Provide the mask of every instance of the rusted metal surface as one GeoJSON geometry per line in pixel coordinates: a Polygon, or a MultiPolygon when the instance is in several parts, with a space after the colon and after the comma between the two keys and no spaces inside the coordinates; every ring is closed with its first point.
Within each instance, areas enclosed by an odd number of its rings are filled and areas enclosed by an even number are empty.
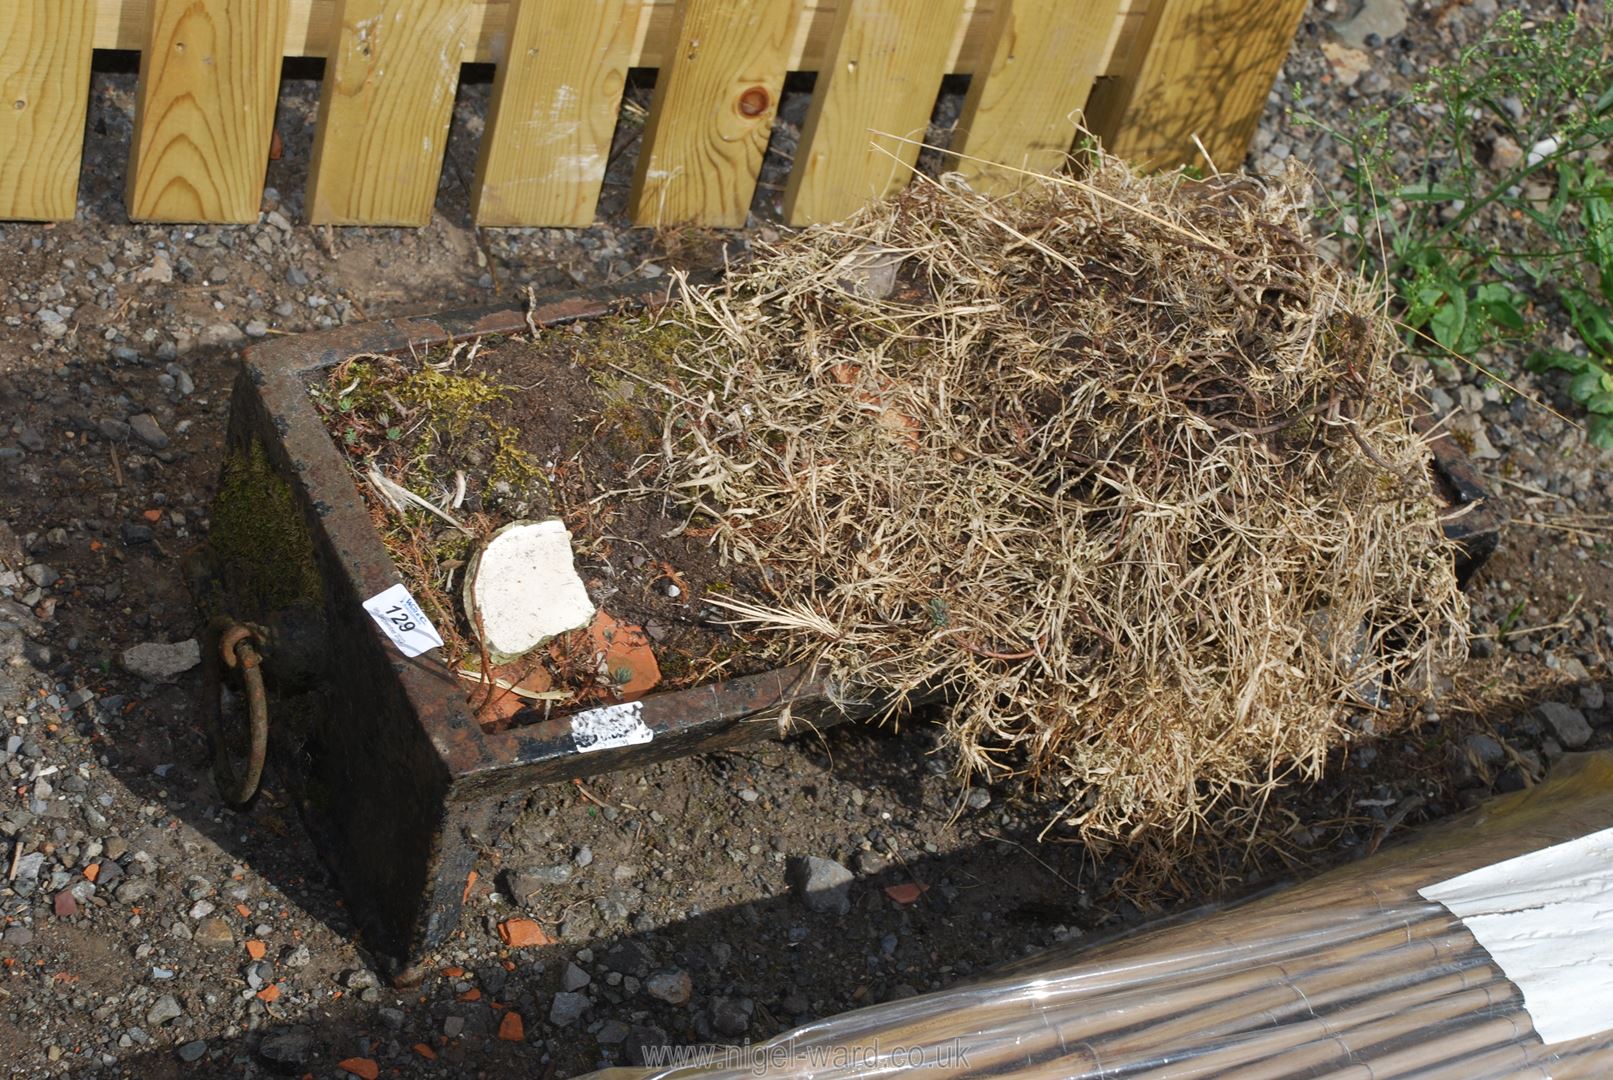
{"type": "MultiPolygon", "coordinates": [[[[287,668],[316,664],[321,670],[300,673],[317,691],[299,695],[296,709],[277,704],[270,757],[297,803],[361,930],[361,939],[381,967],[402,978],[457,926],[467,875],[480,849],[494,841],[535,785],[729,746],[779,733],[781,713],[822,727],[846,718],[819,678],[795,668],[645,697],[637,719],[653,734],[649,742],[581,752],[569,718],[563,717],[489,734],[475,722],[460,681],[430,654],[406,659],[363,611],[362,602],[401,580],[339,453],[306,392],[320,372],[359,352],[410,353],[484,336],[525,332],[530,321],[550,327],[662,300],[667,287],[641,284],[568,296],[531,310],[474,311],[359,325],[249,348],[232,400],[228,454],[262,454],[303,517],[321,594],[314,606],[320,647],[287,668]]],[[[225,589],[208,603],[241,624],[271,625],[285,613],[259,609],[225,589]]],[[[264,650],[270,676],[279,672],[278,634],[270,630],[264,650]]],[[[214,580],[230,580],[227,565],[214,580]]]]}
{"type": "MultiPolygon", "coordinates": [[[[214,778],[221,795],[228,803],[239,806],[249,803],[256,794],[266,761],[268,742],[268,704],[260,654],[257,647],[263,643],[262,634],[254,627],[221,621],[216,636],[217,647],[208,659],[210,671],[216,665],[239,671],[247,704],[248,718],[247,751],[244,769],[237,772],[231,751],[231,742],[222,717],[222,703],[215,685],[204,714],[211,724],[210,737],[214,747],[214,778]]],[[[210,645],[216,635],[211,632],[206,636],[210,645]]]]}

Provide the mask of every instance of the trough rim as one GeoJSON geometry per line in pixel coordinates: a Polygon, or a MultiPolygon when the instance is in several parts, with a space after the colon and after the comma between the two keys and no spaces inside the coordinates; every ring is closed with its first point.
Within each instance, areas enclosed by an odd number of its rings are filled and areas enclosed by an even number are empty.
{"type": "MultiPolygon", "coordinates": [[[[675,279],[641,281],[569,292],[526,308],[498,305],[381,320],[286,337],[248,347],[243,353],[243,378],[251,381],[275,428],[303,506],[319,520],[309,523],[328,539],[349,591],[362,601],[403,580],[373,525],[349,466],[308,397],[308,377],[358,353],[409,354],[488,337],[501,337],[593,319],[630,309],[653,309],[669,302],[675,279]]],[[[580,752],[573,737],[572,720],[592,709],[490,733],[475,722],[461,681],[433,651],[407,659],[377,625],[364,621],[375,648],[383,651],[458,794],[468,795],[505,774],[547,767],[530,785],[604,772],[636,763],[635,745],[580,752]]],[[[874,710],[842,699],[826,676],[796,665],[679,690],[653,691],[638,700],[642,720],[656,738],[693,742],[675,753],[684,756],[781,733],[780,715],[795,706],[810,713],[819,727],[874,710]],[[738,724],[756,729],[735,738],[738,724]]]]}

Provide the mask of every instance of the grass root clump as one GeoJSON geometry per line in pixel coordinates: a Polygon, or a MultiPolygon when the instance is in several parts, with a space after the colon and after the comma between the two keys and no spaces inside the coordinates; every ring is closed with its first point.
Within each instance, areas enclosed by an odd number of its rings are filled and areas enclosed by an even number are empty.
{"type": "Polygon", "coordinates": [[[1114,161],[1100,159],[1083,179],[1036,178],[1012,198],[985,198],[952,176],[926,181],[844,223],[787,236],[712,288],[684,288],[677,318],[688,332],[678,375],[659,384],[669,403],[658,480],[728,557],[756,565],[774,593],[762,604],[734,601],[736,619],[784,633],[792,659],[824,665],[847,695],[947,693],[947,736],[968,772],[1030,772],[1059,793],[1064,816],[1094,842],[1191,827],[1216,808],[1254,803],[1283,778],[1317,775],[1329,753],[1362,727],[1382,733],[1409,719],[1436,670],[1462,653],[1465,618],[1424,441],[1410,421],[1420,407],[1416,379],[1395,368],[1396,336],[1366,285],[1316,256],[1301,179],[1139,177],[1114,161]]]}

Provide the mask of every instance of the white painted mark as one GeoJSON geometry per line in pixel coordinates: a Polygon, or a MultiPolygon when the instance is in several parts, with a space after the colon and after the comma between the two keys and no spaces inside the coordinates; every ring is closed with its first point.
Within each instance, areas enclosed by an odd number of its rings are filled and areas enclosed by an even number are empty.
{"type": "Polygon", "coordinates": [[[1537,1033],[1547,1045],[1613,1030],[1613,829],[1609,829],[1476,870],[1419,890],[1425,899],[1443,904],[1458,917],[1521,992],[1537,1033]]]}
{"type": "Polygon", "coordinates": [[[579,96],[576,90],[568,85],[562,85],[555,91],[555,95],[550,107],[550,123],[557,123],[566,118],[568,114],[577,112],[579,96]]]}
{"type": "Polygon", "coordinates": [[[602,175],[606,164],[602,156],[595,154],[583,154],[581,155],[563,155],[556,159],[553,169],[548,179],[559,180],[588,180],[602,175]]]}
{"type": "Polygon", "coordinates": [[[622,746],[649,743],[653,738],[653,732],[642,721],[642,702],[630,702],[622,704],[607,706],[576,714],[571,719],[572,734],[578,752],[585,753],[622,746]]]}

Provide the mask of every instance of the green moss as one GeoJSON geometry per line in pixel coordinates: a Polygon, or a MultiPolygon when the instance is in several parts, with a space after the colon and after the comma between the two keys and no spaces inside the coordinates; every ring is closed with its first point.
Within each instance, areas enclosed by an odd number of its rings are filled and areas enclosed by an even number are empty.
{"type": "Polygon", "coordinates": [[[695,337],[686,327],[655,314],[640,314],[601,320],[592,326],[593,331],[577,358],[580,364],[594,372],[601,388],[608,390],[609,383],[599,378],[611,372],[627,372],[647,378],[661,378],[674,369],[680,354],[695,337]]]}
{"type": "Polygon", "coordinates": [[[672,685],[680,685],[689,675],[693,666],[690,657],[680,652],[671,652],[657,658],[663,682],[672,685]]]}
{"type": "Polygon", "coordinates": [[[428,365],[410,371],[398,366],[359,360],[340,370],[342,384],[311,388],[320,405],[350,419],[348,427],[359,438],[374,444],[397,443],[404,456],[402,475],[394,478],[423,499],[436,499],[437,489],[453,478],[443,474],[442,461],[457,460],[473,466],[489,481],[481,495],[492,503],[505,496],[524,501],[547,488],[547,479],[537,462],[520,445],[520,431],[490,417],[491,407],[507,400],[516,389],[479,374],[439,370],[428,365]]]}
{"type": "Polygon", "coordinates": [[[232,601],[257,616],[297,606],[321,606],[322,589],[311,536],[290,486],[274,470],[261,443],[254,439],[246,450],[233,450],[226,459],[219,490],[212,505],[210,540],[221,564],[226,592],[232,601]]]}
{"type": "Polygon", "coordinates": [[[518,445],[520,433],[509,425],[487,422],[493,437],[492,455],[489,467],[490,487],[495,490],[508,490],[513,493],[528,493],[538,489],[546,492],[548,487],[547,478],[533,457],[518,445]]]}
{"type": "Polygon", "coordinates": [[[425,366],[413,371],[388,370],[372,362],[359,360],[341,370],[349,388],[333,404],[341,412],[388,421],[388,410],[400,407],[411,413],[422,412],[433,428],[453,437],[460,436],[482,417],[485,406],[506,399],[510,389],[478,375],[452,373],[425,366]]]}
{"type": "Polygon", "coordinates": [[[455,560],[468,560],[473,544],[473,539],[458,531],[444,531],[433,547],[433,557],[440,563],[455,560]]]}
{"type": "Polygon", "coordinates": [[[423,497],[431,498],[434,479],[430,463],[442,446],[463,446],[465,457],[485,466],[490,496],[502,491],[520,494],[544,483],[543,473],[531,456],[519,446],[520,432],[489,417],[488,406],[506,401],[513,389],[479,375],[447,373],[426,366],[376,389],[411,411],[411,424],[418,424],[417,451],[409,471],[413,480],[410,487],[423,497]]]}
{"type": "Polygon", "coordinates": [[[651,314],[615,317],[597,322],[577,355],[577,362],[586,369],[601,398],[599,422],[589,440],[604,439],[612,453],[632,458],[653,447],[660,437],[660,417],[645,400],[655,395],[644,395],[644,382],[662,382],[677,379],[677,362],[693,335],[686,327],[651,314]]]}

